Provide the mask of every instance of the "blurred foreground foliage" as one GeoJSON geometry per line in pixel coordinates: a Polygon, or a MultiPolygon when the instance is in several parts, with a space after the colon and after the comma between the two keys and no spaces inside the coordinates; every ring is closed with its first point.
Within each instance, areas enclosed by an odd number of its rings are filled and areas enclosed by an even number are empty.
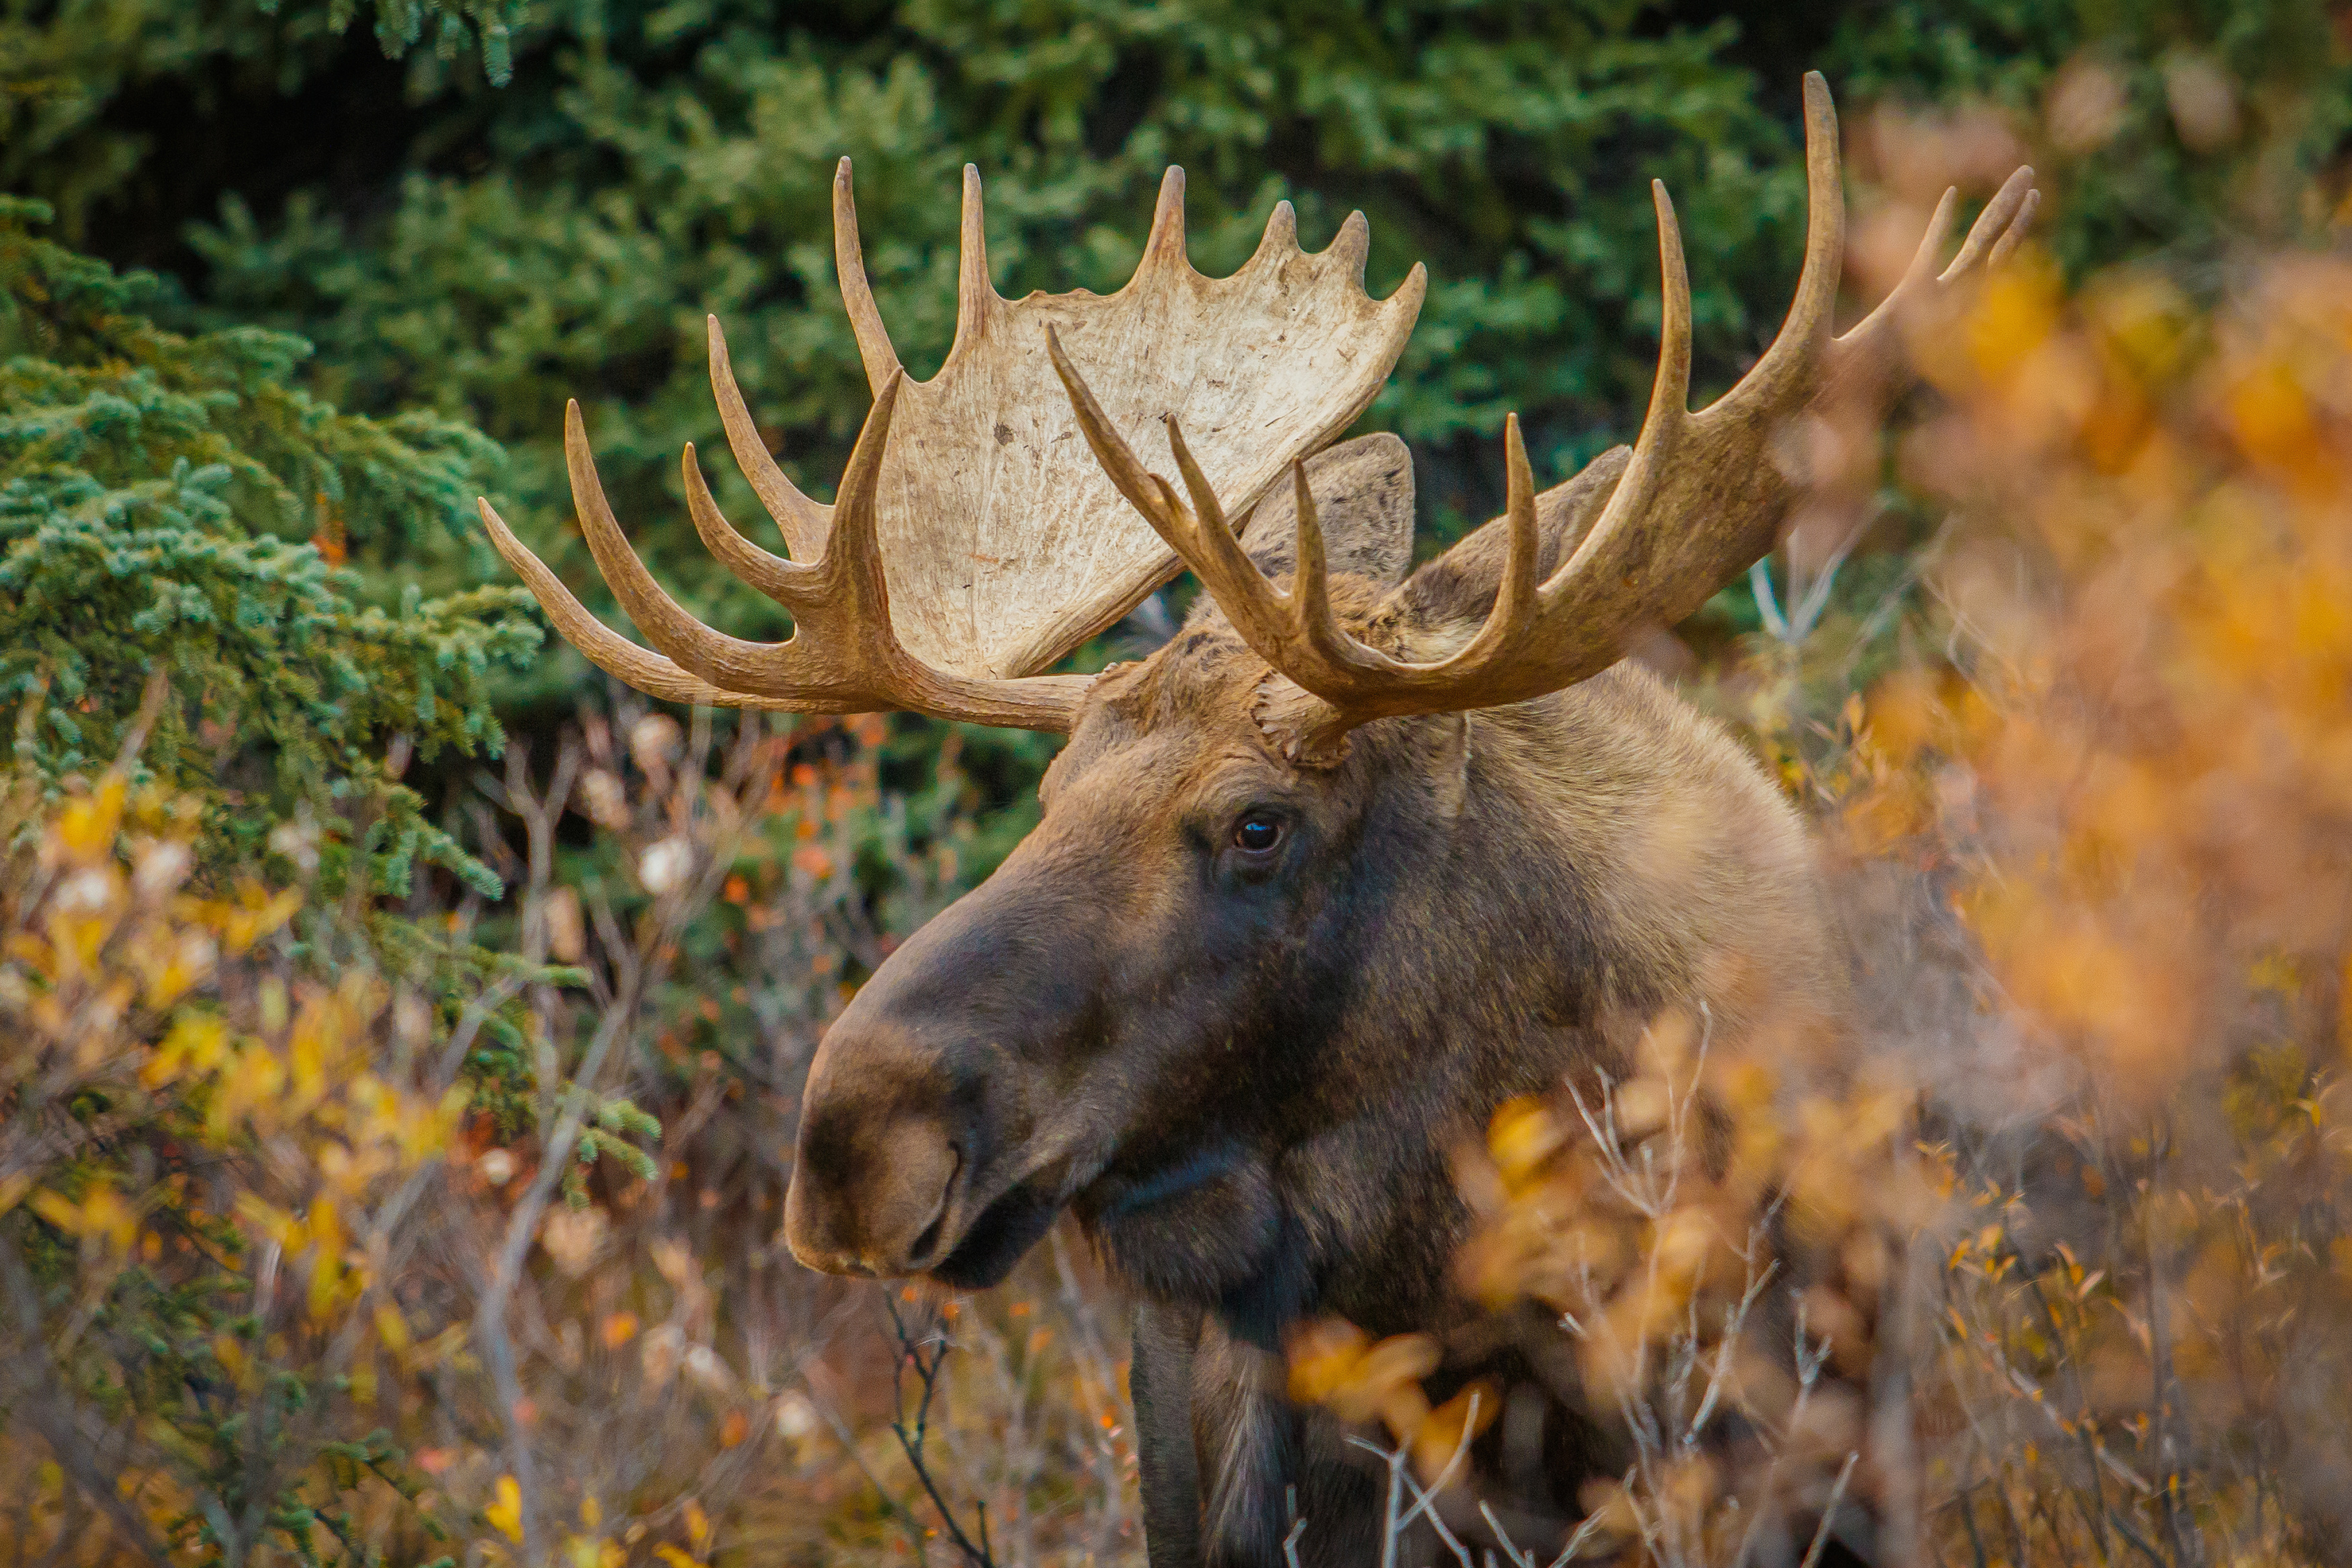
{"type": "MultiPolygon", "coordinates": [[[[0,819],[0,1542],[9,1562],[417,1563],[470,1554],[604,1563],[660,1552],[708,1557],[718,1519],[803,1556],[841,1528],[879,1533],[864,1479],[818,1447],[823,1420],[875,1414],[869,1391],[816,1359],[842,1334],[838,1298],[789,1261],[775,1238],[798,1082],[845,984],[964,884],[952,765],[921,849],[908,843],[910,801],[878,787],[879,720],[714,732],[636,708],[587,716],[535,769],[520,745],[478,785],[478,822],[512,891],[511,913],[408,907],[412,923],[492,945],[509,962],[451,999],[402,951],[304,941],[305,923],[330,918],[317,878],[286,886],[201,865],[205,802],[120,768],[53,791],[23,778],[0,819]]],[[[1120,1497],[1117,1362],[1103,1332],[1064,1347],[1009,1338],[997,1387],[1036,1406],[1034,1431],[956,1474],[1090,1475],[1097,1538],[1114,1545],[1134,1528],[1120,1497]],[[1073,1366],[1091,1395],[1065,1409],[1073,1366]]],[[[1032,1290],[1096,1313],[1066,1254],[1032,1290]]],[[[1034,1531],[1036,1518],[1015,1503],[999,1520],[1034,1531]]]]}
{"type": "MultiPolygon", "coordinates": [[[[902,719],[783,723],[655,712],[548,647],[467,513],[481,486],[576,586],[602,593],[569,520],[556,432],[576,394],[632,534],[691,608],[745,635],[779,635],[775,609],[709,569],[671,487],[678,445],[710,435],[701,316],[728,321],[746,392],[794,478],[824,495],[867,400],[830,272],[829,179],[853,155],[873,282],[908,362],[928,369],[950,337],[958,165],[982,167],[999,288],[1116,287],[1132,267],[1161,166],[1189,168],[1195,262],[1229,269],[1285,197],[1310,243],[1363,207],[1378,289],[1426,258],[1433,287],[1408,357],[1368,421],[1414,442],[1430,538],[1486,514],[1502,412],[1521,411],[1549,479],[1625,432],[1646,393],[1656,300],[1646,178],[1672,183],[1697,272],[1702,379],[1722,384],[1770,334],[1800,245],[1795,76],[1823,66],[1846,108],[1864,292],[1947,182],[1976,195],[2024,158],[2054,197],[2040,252],[1959,320],[1923,326],[1924,417],[1895,446],[1857,431],[1785,550],[1689,627],[1688,688],[1747,730],[1847,857],[1857,917],[1903,939],[1864,982],[1881,1070],[1805,1103],[1754,1060],[1700,1053],[1664,1019],[1625,1082],[1510,1107],[1463,1169],[1483,1217],[1465,1293],[1569,1313],[1577,1391],[1661,1438],[1591,1500],[1595,1542],[1671,1563],[1730,1561],[1745,1510],[1864,1497],[1954,1562],[2322,1561],[2352,1527],[2337,1391],[2352,1381],[2342,1214],[2347,559],[2347,277],[2300,247],[2335,235],[2352,85],[2342,24],[2314,0],[1765,6],[882,3],[821,9],[636,0],[74,0],[0,8],[1,686],[13,744],[0,902],[0,1535],[8,1563],[493,1562],[920,1561],[941,1549],[926,1474],[1009,1565],[1137,1558],[1118,1313],[1059,1238],[1001,1293],[876,1322],[869,1300],[806,1277],[775,1241],[801,1072],[850,987],[1018,837],[1046,742],[902,719]],[[1797,1361],[1745,1354],[1771,1312],[1748,1242],[1776,1200],[1811,1228],[1797,1361]],[[1724,1169],[1678,1166],[1694,1114],[1748,1139],[1724,1169]],[[1737,1457],[1706,1447],[1729,1398],[1778,1437],[1737,1457]],[[941,1378],[924,1448],[892,1435],[927,1362],[941,1378]],[[1921,1413],[1912,1449],[1864,1441],[1898,1395],[1921,1413]]],[[[1420,1389],[1443,1346],[1367,1343],[1336,1324],[1302,1347],[1298,1379],[1431,1477],[1487,1412],[1420,1389]]]]}
{"type": "MultiPolygon", "coordinates": [[[[1891,1561],[2336,1563],[2351,1524],[2352,1359],[2352,266],[2313,253],[2254,258],[2210,308],[2158,266],[2110,269],[2072,291],[2048,253],[2029,251],[1954,318],[1911,323],[1912,356],[1937,402],[1899,450],[1901,482],[1946,517],[1921,570],[1930,599],[1894,625],[1894,667],[1856,685],[1849,627],[1796,641],[1763,635],[1712,686],[1822,820],[1856,938],[1864,1050],[1848,1084],[1807,1082],[1808,1041],[1780,1036],[1693,1055],[1691,1019],[1654,1021],[1628,1075],[1505,1106],[1460,1169],[1481,1227],[1460,1260],[1464,1292],[1496,1312],[1530,1301],[1555,1313],[1559,1392],[1617,1408],[1632,1438],[1622,1477],[1588,1489],[1584,1547],[1631,1561],[1698,1564],[1743,1560],[1763,1520],[1865,1501],[1891,1561]]],[[[1443,1367],[1447,1343],[1416,1335],[1373,1343],[1332,1322],[1295,1347],[1292,1389],[1386,1432],[1431,1484],[1462,1439],[1461,1396],[1436,1406],[1417,1386],[1443,1367]]]]}

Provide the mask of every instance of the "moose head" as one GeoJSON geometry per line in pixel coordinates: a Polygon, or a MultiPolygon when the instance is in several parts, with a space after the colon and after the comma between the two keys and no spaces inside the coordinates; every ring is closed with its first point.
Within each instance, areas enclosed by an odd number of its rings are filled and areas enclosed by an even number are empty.
{"type": "Polygon", "coordinates": [[[1638,632],[1677,622],[1771,549],[1795,488],[1780,438],[1828,389],[1887,381],[1901,313],[2007,252],[2032,213],[2030,171],[2010,181],[1939,273],[1950,193],[1904,279],[1858,327],[1832,334],[1844,233],[1836,120],[1820,77],[1807,78],[1808,236],[1793,304],[1773,344],[1721,400],[1690,413],[1691,301],[1673,204],[1655,188],[1664,302],[1658,371],[1638,439],[1539,492],[1514,416],[1505,423],[1506,513],[1413,571],[1412,475],[1402,443],[1381,434],[1328,445],[1369,404],[1402,349],[1425,287],[1420,267],[1384,302],[1365,295],[1360,214],[1318,256],[1300,252],[1286,204],[1238,274],[1205,279],[1184,258],[1181,172],[1170,169],[1140,266],[1120,292],[1000,298],[987,277],[978,177],[966,172],[957,336],[937,378],[914,383],[900,368],[866,282],[845,159],[835,186],[837,271],[875,400],[829,509],[793,487],[759,439],[711,321],[710,380],[733,453],[782,531],[790,559],[747,541],[719,511],[688,446],[682,465],[692,522],[718,559],[792,612],[797,633],[782,645],[738,641],[688,616],[646,571],[605,505],[575,403],[566,425],[571,481],[589,547],[651,653],[601,625],[483,505],[491,536],[568,640],[620,680],[671,701],[819,713],[896,709],[1068,736],[1041,786],[1042,821],[996,873],[891,954],[828,1030],[807,1081],[785,1230],[795,1256],[823,1270],[989,1285],[1070,1209],[1145,1296],[1221,1311],[1252,1342],[1377,1259],[1423,1285],[1356,1293],[1359,1319],[1406,1321],[1444,1271],[1442,1134],[1556,1077],[1601,1010],[1692,992],[1726,1019],[1766,1007],[1754,975],[1818,973],[1822,960],[1800,829],[1741,757],[1648,679],[1610,673],[1638,632]],[[1039,674],[1183,568],[1206,590],[1183,630],[1150,657],[1090,676],[1039,674]],[[1681,824],[1671,870],[1642,869],[1662,812],[1681,824]]]}

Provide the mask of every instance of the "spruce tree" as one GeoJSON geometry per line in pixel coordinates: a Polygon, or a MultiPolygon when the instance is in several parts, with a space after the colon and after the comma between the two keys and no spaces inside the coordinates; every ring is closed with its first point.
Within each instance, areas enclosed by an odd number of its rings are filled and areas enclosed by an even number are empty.
{"type": "Polygon", "coordinates": [[[422,800],[386,770],[386,751],[495,753],[503,737],[488,697],[492,665],[527,661],[540,642],[520,590],[500,584],[428,599],[391,563],[431,556],[468,524],[470,496],[498,449],[473,428],[425,412],[374,419],[338,412],[299,384],[310,345],[288,334],[241,327],[183,337],[142,314],[158,287],[46,239],[40,203],[0,200],[0,705],[13,719],[13,767],[49,785],[106,769],[156,681],[135,768],[208,804],[207,854],[218,862],[259,866],[274,855],[281,877],[317,870],[339,894],[356,850],[364,849],[371,891],[402,894],[419,858],[451,869],[494,894],[497,882],[424,813],[422,800]]]}

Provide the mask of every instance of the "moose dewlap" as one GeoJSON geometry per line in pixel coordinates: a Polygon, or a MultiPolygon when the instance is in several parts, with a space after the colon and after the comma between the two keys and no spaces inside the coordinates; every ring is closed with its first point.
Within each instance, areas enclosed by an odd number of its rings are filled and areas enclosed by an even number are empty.
{"type": "MultiPolygon", "coordinates": [[[[1467,1220],[1447,1159],[1502,1104],[1623,1049],[1614,1023],[1677,1009],[1728,1039],[1786,1018],[1834,1019],[1840,992],[1801,823],[1737,745],[1621,655],[1630,637],[1683,618],[1773,546],[1796,486],[1773,456],[1776,436],[1822,398],[1892,395],[1897,319],[2006,255],[2032,211],[2030,171],[2011,179],[1939,273],[1950,195],[1895,293],[1843,337],[1830,330],[1844,236],[1836,122],[1823,82],[1807,78],[1808,232],[1793,306],[1771,347],[1722,400],[1689,412],[1690,298],[1672,204],[1656,189],[1664,306],[1659,369],[1638,439],[1538,492],[1514,418],[1506,423],[1507,513],[1411,572],[1412,463],[1391,435],[1329,444],[1368,406],[1403,348],[1425,286],[1420,268],[1386,301],[1365,295],[1360,214],[1319,255],[1302,254],[1286,205],[1239,273],[1205,279],[1184,256],[1181,173],[1171,169],[1136,276],[1119,293],[999,298],[985,267],[978,176],[966,172],[957,336],[937,378],[905,376],[864,277],[846,160],[835,186],[837,270],[875,401],[829,509],[802,496],[761,444],[711,321],[710,379],[731,450],[782,532],[788,558],[747,541],[719,511],[688,446],[683,474],[694,525],[719,559],[791,612],[797,633],[782,645],[743,642],[695,621],[645,570],[604,499],[575,403],[565,433],[574,499],[598,567],[651,651],[601,625],[483,504],[490,536],[571,643],[630,685],[675,701],[821,713],[895,708],[1069,736],[1041,786],[1042,821],[993,875],[892,954],[828,1031],[807,1082],[785,1230],[800,1260],[833,1271],[992,1285],[1067,1210],[1139,1303],[1134,1385],[1152,1564],[1370,1563],[1387,1481],[1329,1415],[1285,1399],[1284,1336],[1309,1316],[1339,1315],[1379,1335],[1459,1321],[1446,1284],[1467,1220]],[[1039,674],[1183,568],[1206,589],[1180,634],[1148,659],[1088,676],[1039,674]]],[[[1559,1401],[1539,1420],[1543,1469],[1466,1482],[1524,1531],[1567,1532],[1601,1443],[1559,1401]]]]}

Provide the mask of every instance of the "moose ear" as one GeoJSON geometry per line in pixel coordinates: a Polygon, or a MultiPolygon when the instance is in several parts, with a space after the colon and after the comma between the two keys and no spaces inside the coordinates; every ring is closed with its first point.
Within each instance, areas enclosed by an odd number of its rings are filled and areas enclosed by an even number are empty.
{"type": "MultiPolygon", "coordinates": [[[[1339,444],[1307,460],[1305,467],[1325,538],[1329,574],[1353,573],[1385,587],[1401,581],[1411,561],[1415,495],[1410,451],[1397,435],[1381,432],[1339,444]]],[[[1296,569],[1296,502],[1294,487],[1286,475],[1270,486],[1243,528],[1239,542],[1262,571],[1271,578],[1296,569]]]]}

